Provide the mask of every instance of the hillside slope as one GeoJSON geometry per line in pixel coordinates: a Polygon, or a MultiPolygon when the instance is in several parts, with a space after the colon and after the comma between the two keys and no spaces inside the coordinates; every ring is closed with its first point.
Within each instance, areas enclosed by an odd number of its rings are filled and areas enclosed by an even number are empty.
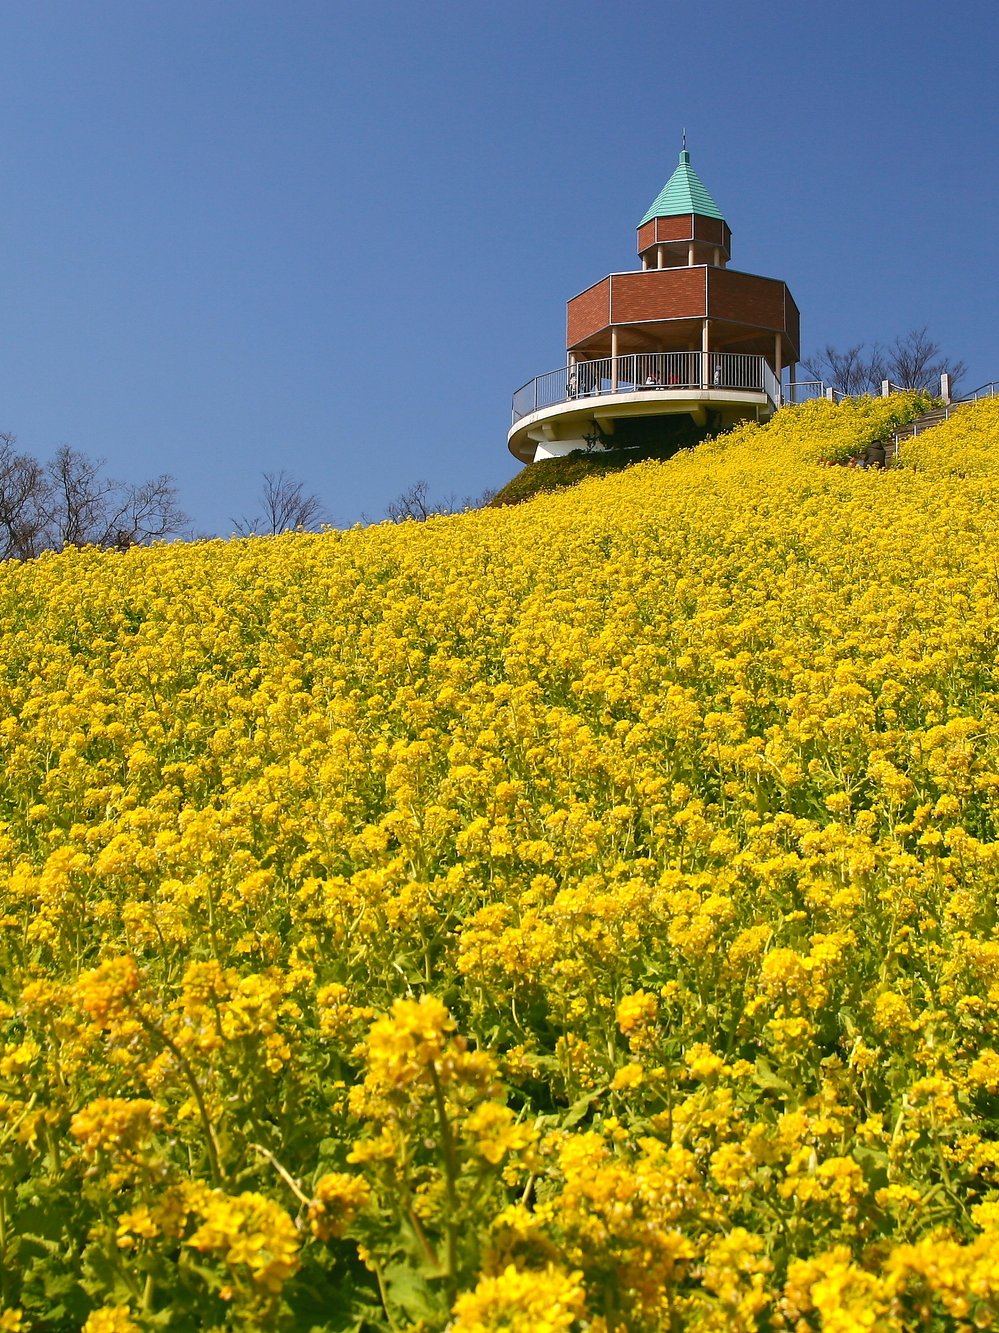
{"type": "Polygon", "coordinates": [[[511,508],[364,530],[56,556],[0,568],[2,679],[0,1073],[5,1151],[0,1182],[1,1327],[65,1330],[537,1330],[941,1330],[999,1321],[999,1069],[997,575],[999,405],[979,404],[902,448],[898,469],[878,473],[820,466],[918,407],[895,400],[810,404],[680,454],[511,508]]]}
{"type": "MultiPolygon", "coordinates": [[[[580,481],[618,471],[643,461],[671,459],[681,450],[689,450],[711,440],[692,424],[688,427],[676,426],[656,441],[641,448],[624,449],[606,448],[589,452],[578,450],[562,457],[547,459],[523,467],[490,501],[490,507],[504,507],[575,485],[580,481]]],[[[848,426],[837,433],[830,418],[814,415],[825,411],[821,404],[811,404],[801,410],[811,414],[810,420],[821,420],[826,438],[821,456],[828,461],[843,462],[864,452],[866,445],[920,415],[933,401],[926,393],[895,395],[888,403],[863,400],[854,405],[848,426]]],[[[744,429],[755,429],[751,425],[735,432],[741,440],[744,429]]],[[[786,429],[788,422],[785,414],[780,431],[786,429]]]]}

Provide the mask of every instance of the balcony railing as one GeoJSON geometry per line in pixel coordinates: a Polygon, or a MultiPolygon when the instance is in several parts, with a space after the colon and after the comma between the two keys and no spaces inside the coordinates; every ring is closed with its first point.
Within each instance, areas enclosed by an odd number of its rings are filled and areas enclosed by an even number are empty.
{"type": "Polygon", "coordinates": [[[513,422],[540,410],[578,399],[643,392],[713,389],[753,391],[765,394],[776,408],[782,403],[779,380],[763,356],[727,353],[670,352],[633,354],[581,362],[538,376],[516,391],[513,398],[513,422]]]}
{"type": "Polygon", "coordinates": [[[782,388],[782,405],[793,405],[803,403],[810,400],[827,396],[827,388],[824,382],[820,380],[810,380],[784,384],[782,388]]]}
{"type": "MultiPolygon", "coordinates": [[[[775,409],[824,398],[837,402],[852,396],[819,380],[793,382],[781,385],[765,357],[730,353],[675,352],[633,354],[578,363],[537,377],[516,391],[513,398],[513,424],[537,411],[569,401],[638,392],[688,390],[712,388],[755,391],[765,394],[775,409]]],[[[999,381],[990,381],[973,391],[953,398],[949,403],[948,415],[960,405],[999,395],[999,381]]],[[[886,380],[881,384],[881,396],[907,391],[886,380]]],[[[949,376],[941,377],[941,396],[946,403],[950,397],[949,376]]]]}

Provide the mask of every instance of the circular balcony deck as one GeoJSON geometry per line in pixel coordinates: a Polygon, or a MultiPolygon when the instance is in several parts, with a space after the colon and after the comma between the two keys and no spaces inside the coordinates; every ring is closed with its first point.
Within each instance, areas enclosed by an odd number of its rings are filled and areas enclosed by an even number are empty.
{"type": "Polygon", "coordinates": [[[681,352],[631,355],[580,363],[539,376],[518,390],[513,399],[513,422],[508,435],[508,448],[522,462],[563,455],[613,437],[617,423],[627,418],[688,414],[700,425],[706,424],[712,411],[724,426],[747,417],[767,418],[781,402],[779,380],[764,357],[724,353],[681,352]]]}

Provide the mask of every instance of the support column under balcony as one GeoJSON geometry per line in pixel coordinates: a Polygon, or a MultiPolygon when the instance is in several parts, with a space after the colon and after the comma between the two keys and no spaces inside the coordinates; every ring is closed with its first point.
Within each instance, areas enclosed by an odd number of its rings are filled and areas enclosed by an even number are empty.
{"type": "Polygon", "coordinates": [[[706,318],[702,322],[701,351],[701,381],[702,385],[706,386],[710,383],[709,370],[709,342],[710,320],[706,318]]]}

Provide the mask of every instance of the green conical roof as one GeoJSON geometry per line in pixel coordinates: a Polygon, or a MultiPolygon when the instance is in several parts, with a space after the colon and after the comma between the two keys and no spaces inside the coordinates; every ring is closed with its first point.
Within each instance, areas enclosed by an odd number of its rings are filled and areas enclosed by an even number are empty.
{"type": "Polygon", "coordinates": [[[689,151],[683,150],[680,154],[677,168],[643,217],[638,225],[641,226],[653,218],[683,215],[692,213],[723,220],[724,216],[707,191],[697,174],[690,165],[689,151]]]}

